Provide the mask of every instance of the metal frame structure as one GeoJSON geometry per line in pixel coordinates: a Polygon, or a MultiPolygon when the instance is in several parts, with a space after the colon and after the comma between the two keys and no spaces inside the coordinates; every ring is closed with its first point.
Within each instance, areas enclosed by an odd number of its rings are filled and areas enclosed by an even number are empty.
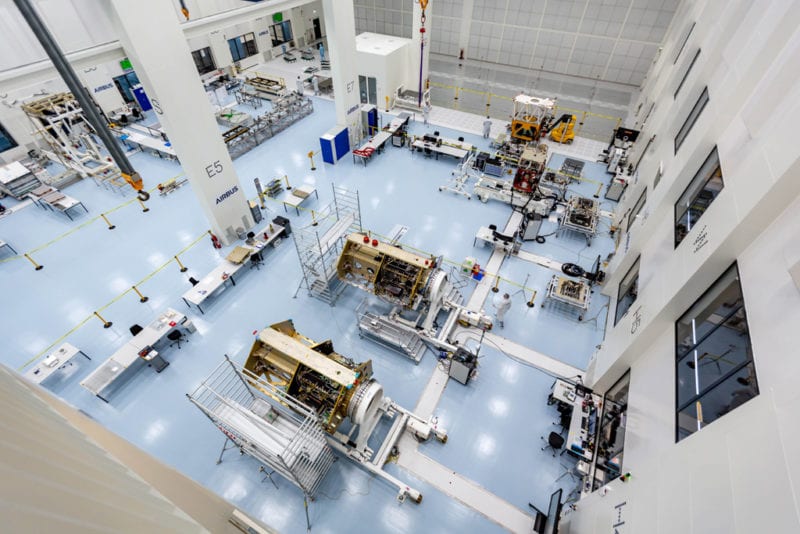
{"type": "Polygon", "coordinates": [[[225,360],[218,365],[193,393],[187,395],[188,399],[200,409],[225,436],[225,443],[216,464],[221,463],[229,442],[233,443],[239,450],[273,469],[301,490],[308,497],[313,497],[321,482],[335,460],[333,453],[327,442],[326,434],[315,411],[288,395],[282,390],[244,368],[237,367],[226,355],[225,360]]]}
{"type": "Polygon", "coordinates": [[[582,321],[584,314],[589,308],[591,300],[591,284],[585,280],[577,279],[572,279],[555,274],[548,283],[545,298],[541,305],[543,308],[547,302],[557,302],[565,304],[580,310],[580,314],[577,320],[582,321]]]}
{"type": "Polygon", "coordinates": [[[295,298],[301,288],[305,288],[310,296],[317,298],[333,306],[345,285],[337,277],[336,265],[345,240],[350,233],[362,231],[361,221],[360,200],[357,191],[353,192],[332,184],[333,202],[315,213],[315,222],[306,227],[295,229],[292,234],[300,262],[303,277],[295,293],[295,298]]]}
{"type": "Polygon", "coordinates": [[[596,233],[600,214],[599,211],[599,203],[593,199],[578,196],[574,196],[568,200],[564,214],[558,231],[559,235],[565,231],[570,231],[583,234],[587,242],[587,246],[591,246],[591,240],[596,233]]]}

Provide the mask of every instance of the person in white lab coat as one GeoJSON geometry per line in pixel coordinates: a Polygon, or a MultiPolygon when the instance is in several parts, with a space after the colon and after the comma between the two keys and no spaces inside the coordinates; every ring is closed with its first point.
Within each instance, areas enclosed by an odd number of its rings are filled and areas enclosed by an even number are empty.
{"type": "Polygon", "coordinates": [[[313,76],[312,78],[312,82],[314,93],[314,95],[319,96],[320,93],[319,88],[319,81],[317,76],[313,76]]]}
{"type": "Polygon", "coordinates": [[[425,104],[422,109],[423,115],[424,125],[428,125],[429,116],[430,114],[431,108],[430,104],[425,104]]]}
{"type": "Polygon", "coordinates": [[[305,94],[304,93],[304,83],[300,76],[298,76],[296,82],[297,92],[301,95],[305,94]]]}
{"type": "Polygon", "coordinates": [[[512,302],[509,294],[505,293],[501,295],[498,293],[493,300],[493,304],[495,308],[495,316],[500,327],[503,328],[504,326],[504,317],[507,311],[510,309],[512,302]]]}
{"type": "Polygon", "coordinates": [[[490,117],[487,115],[486,119],[483,123],[483,138],[487,140],[490,136],[490,132],[492,124],[490,117]]]}

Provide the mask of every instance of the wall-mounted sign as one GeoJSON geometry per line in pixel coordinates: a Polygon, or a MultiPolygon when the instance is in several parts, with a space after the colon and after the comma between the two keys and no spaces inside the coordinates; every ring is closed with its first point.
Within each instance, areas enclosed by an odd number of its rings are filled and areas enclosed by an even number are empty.
{"type": "Polygon", "coordinates": [[[699,231],[693,242],[693,253],[696,253],[704,247],[709,242],[709,238],[707,229],[707,225],[704,225],[699,231]]]}
{"type": "Polygon", "coordinates": [[[622,528],[626,522],[623,519],[623,508],[628,503],[625,501],[614,507],[617,512],[615,521],[612,525],[613,530],[613,534],[621,534],[624,532],[622,528]]]}

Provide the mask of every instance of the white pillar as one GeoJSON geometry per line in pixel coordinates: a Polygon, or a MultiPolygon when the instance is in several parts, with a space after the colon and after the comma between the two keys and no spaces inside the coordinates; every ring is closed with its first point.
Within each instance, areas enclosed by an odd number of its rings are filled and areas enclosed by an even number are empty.
{"type": "Polygon", "coordinates": [[[254,223],[242,188],[194,64],[185,38],[171,4],[162,0],[111,0],[110,14],[118,29],[117,33],[179,158],[182,167],[210,224],[211,230],[226,245],[236,239],[235,228],[250,229],[254,223]]]}
{"type": "Polygon", "coordinates": [[[422,17],[422,10],[418,1],[413,2],[411,47],[412,61],[410,62],[411,70],[408,79],[412,81],[411,85],[406,89],[423,92],[427,89],[427,82],[429,78],[429,61],[431,37],[432,15],[432,1],[436,0],[432,0],[428,4],[425,13],[425,33],[419,33],[422,26],[421,15],[422,17]],[[424,46],[422,57],[420,57],[420,48],[421,38],[424,42],[424,46]],[[420,62],[422,62],[422,85],[420,91],[420,62]]]}
{"type": "Polygon", "coordinates": [[[354,13],[353,0],[322,0],[324,15],[324,21],[331,64],[331,69],[337,124],[349,127],[351,146],[360,135],[360,100],[358,92],[356,69],[356,54],[354,13]]]}

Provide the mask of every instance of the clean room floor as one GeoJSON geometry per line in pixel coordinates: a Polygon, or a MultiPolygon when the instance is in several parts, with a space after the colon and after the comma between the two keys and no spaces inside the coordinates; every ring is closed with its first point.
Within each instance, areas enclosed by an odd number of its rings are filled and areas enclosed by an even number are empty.
{"type": "MultiPolygon", "coordinates": [[[[0,292],[7,304],[0,330],[3,341],[2,363],[21,372],[37,359],[67,340],[93,358],[78,360],[46,384],[49,390],[129,441],[214,491],[279,532],[305,532],[302,493],[276,474],[277,489],[262,477],[257,461],[229,450],[220,466],[215,463],[225,438],[186,398],[226,355],[243,364],[257,330],[291,317],[298,331],[314,340],[332,339],[337,352],[359,361],[372,358],[375,378],[383,384],[386,395],[412,410],[437,363],[435,354],[428,352],[419,365],[358,336],[354,311],[367,295],[348,287],[333,308],[297,290],[301,277],[297,253],[291,238],[268,250],[261,270],[243,269],[232,286],[206,302],[204,314],[188,309],[180,297],[189,287],[188,277],[200,278],[212,270],[231,249],[213,250],[205,222],[189,184],[164,197],[154,194],[145,214],[129,189],[123,195],[85,180],[66,188],[66,193],[82,201],[89,212],[74,211],[74,219],[30,205],[0,219],[0,238],[45,267],[37,272],[27,259],[0,251],[0,292]],[[147,324],[168,306],[187,313],[198,328],[186,344],[162,352],[171,365],[161,374],[143,367],[104,403],[79,385],[80,381],[129,339],[131,324],[147,324]],[[135,286],[150,299],[144,304],[130,288],[135,286]],[[104,214],[117,227],[111,231],[99,215],[104,214]],[[95,311],[114,325],[105,330],[95,311]],[[189,268],[181,274],[174,256],[189,268]]],[[[439,256],[458,266],[469,255],[485,265],[491,249],[472,245],[478,227],[494,223],[502,228],[511,214],[509,206],[437,191],[450,177],[456,161],[428,159],[405,148],[388,147],[365,166],[346,155],[335,166],[316,161],[317,171],[311,171],[306,153],[319,150],[319,137],[335,123],[332,101],[315,98],[315,112],[234,162],[247,197],[255,198],[254,177],[264,182],[286,175],[293,186],[309,184],[317,188],[320,199],[310,199],[298,215],[285,212],[279,201],[268,201],[265,219],[286,215],[295,229],[312,224],[312,214],[332,201],[331,183],[359,193],[364,228],[385,236],[398,224],[409,227],[401,244],[439,256]]],[[[483,345],[478,377],[467,386],[450,381],[434,413],[450,432],[449,443],[427,442],[419,451],[529,513],[528,501],[543,509],[555,488],[573,489],[570,477],[559,478],[575,461],[540,450],[558,412],[545,404],[554,377],[487,344],[483,345]]],[[[425,497],[421,504],[397,503],[395,489],[341,457],[331,470],[309,512],[314,532],[502,532],[496,523],[392,464],[386,469],[421,490],[425,497]]],[[[609,300],[596,290],[587,316],[580,323],[572,310],[540,306],[551,271],[516,258],[507,258],[500,269],[501,290],[512,292],[513,304],[503,329],[494,333],[583,370],[601,339],[609,300]],[[536,290],[536,308],[524,305],[536,290]]],[[[598,255],[605,259],[614,248],[605,218],[590,248],[582,238],[566,236],[523,246],[530,252],[590,268],[598,255]]],[[[130,158],[150,188],[182,173],[178,163],[138,152],[130,158]]],[[[585,182],[575,185],[573,193],[591,197],[600,182],[609,182],[601,164],[586,163],[585,182]]],[[[488,149],[488,140],[443,127],[413,123],[410,134],[438,130],[445,137],[463,137],[482,149],[488,149]]],[[[603,146],[576,142],[590,163],[603,146]]],[[[550,166],[559,169],[564,156],[553,154],[550,166]]],[[[462,290],[468,299],[475,282],[469,280],[462,290]]],[[[615,205],[604,200],[601,209],[611,211],[615,205]]]]}

